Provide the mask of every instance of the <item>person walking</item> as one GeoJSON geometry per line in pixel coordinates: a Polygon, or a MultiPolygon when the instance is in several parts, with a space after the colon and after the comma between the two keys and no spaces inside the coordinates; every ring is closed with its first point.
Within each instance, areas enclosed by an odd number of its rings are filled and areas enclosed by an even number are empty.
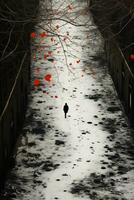
{"type": "Polygon", "coordinates": [[[63,108],[63,109],[65,115],[65,119],[66,118],[68,110],[69,110],[69,107],[66,102],[63,108]]]}

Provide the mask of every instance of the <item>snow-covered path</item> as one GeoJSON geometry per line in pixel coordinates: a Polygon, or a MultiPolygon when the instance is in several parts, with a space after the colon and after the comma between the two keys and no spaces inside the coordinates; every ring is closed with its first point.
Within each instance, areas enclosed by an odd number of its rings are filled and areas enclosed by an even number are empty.
{"type": "MultiPolygon", "coordinates": [[[[86,8],[86,2],[73,1],[72,7],[69,11],[70,17],[76,17],[76,21],[81,24],[87,22],[86,26],[75,26],[60,20],[54,20],[51,25],[57,27],[58,33],[69,38],[63,40],[61,45],[61,39],[49,35],[41,40],[42,48],[36,48],[36,57],[33,61],[32,69],[33,73],[32,78],[32,84],[36,77],[40,82],[39,86],[34,86],[30,97],[31,101],[28,110],[25,124],[23,130],[23,136],[19,145],[16,160],[16,165],[11,172],[7,181],[5,190],[0,199],[7,200],[11,199],[18,200],[52,200],[56,199],[65,200],[85,200],[89,199],[100,200],[116,200],[121,199],[134,200],[134,190],[133,186],[134,180],[133,175],[133,142],[131,138],[131,130],[127,123],[111,79],[108,72],[102,49],[103,46],[102,39],[89,14],[86,8]],[[69,113],[65,120],[62,106],[67,102],[69,106],[69,113]],[[48,82],[44,80],[44,76],[48,74],[52,75],[52,80],[48,82]],[[52,51],[47,59],[44,59],[44,52],[52,51]]],[[[55,13],[60,4],[60,10],[67,8],[71,1],[59,1],[53,0],[55,13]]],[[[37,38],[34,44],[36,46],[39,42],[37,38]]],[[[38,29],[38,34],[42,31],[38,29]]]]}

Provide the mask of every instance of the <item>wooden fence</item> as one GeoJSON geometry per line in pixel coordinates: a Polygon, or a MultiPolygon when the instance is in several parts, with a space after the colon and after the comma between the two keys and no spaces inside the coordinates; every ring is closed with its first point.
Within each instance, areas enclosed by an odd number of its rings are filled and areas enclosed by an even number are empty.
{"type": "Polygon", "coordinates": [[[125,58],[120,48],[116,43],[116,42],[112,40],[110,41],[107,40],[105,43],[105,50],[108,63],[109,67],[109,70],[116,88],[127,115],[129,118],[132,125],[134,124],[134,75],[125,58]]]}

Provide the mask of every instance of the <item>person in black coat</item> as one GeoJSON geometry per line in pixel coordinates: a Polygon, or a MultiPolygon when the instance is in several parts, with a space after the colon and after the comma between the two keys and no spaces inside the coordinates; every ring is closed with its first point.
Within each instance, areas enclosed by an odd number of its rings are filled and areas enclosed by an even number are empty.
{"type": "Polygon", "coordinates": [[[66,119],[66,115],[69,109],[69,107],[66,102],[63,108],[63,110],[65,114],[65,117],[66,119]]]}

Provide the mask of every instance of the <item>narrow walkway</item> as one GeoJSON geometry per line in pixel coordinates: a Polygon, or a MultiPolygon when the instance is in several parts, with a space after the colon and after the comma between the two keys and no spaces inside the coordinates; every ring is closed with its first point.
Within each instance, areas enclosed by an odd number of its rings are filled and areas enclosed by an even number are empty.
{"type": "MultiPolygon", "coordinates": [[[[98,200],[134,200],[134,185],[133,168],[134,158],[133,154],[134,146],[131,137],[131,132],[125,118],[111,79],[109,75],[103,53],[103,46],[102,39],[89,14],[86,8],[87,2],[74,0],[72,5],[69,1],[53,0],[53,9],[55,13],[55,18],[68,8],[68,14],[64,15],[63,19],[70,20],[73,16],[79,24],[88,23],[84,26],[74,26],[70,23],[59,20],[53,20],[51,24],[51,28],[55,27],[58,34],[65,35],[60,37],[53,36],[48,33],[41,38],[35,39],[33,50],[32,79],[32,92],[30,96],[31,101],[28,110],[25,124],[23,130],[22,140],[17,152],[16,165],[9,175],[4,193],[0,199],[5,200],[53,200],[57,199],[62,200],[87,200],[91,199],[98,200]],[[70,109],[66,119],[64,118],[63,105],[67,102],[70,109]],[[40,47],[37,45],[41,42],[40,47]]],[[[38,33],[43,32],[43,29],[38,29],[38,33]]]]}

